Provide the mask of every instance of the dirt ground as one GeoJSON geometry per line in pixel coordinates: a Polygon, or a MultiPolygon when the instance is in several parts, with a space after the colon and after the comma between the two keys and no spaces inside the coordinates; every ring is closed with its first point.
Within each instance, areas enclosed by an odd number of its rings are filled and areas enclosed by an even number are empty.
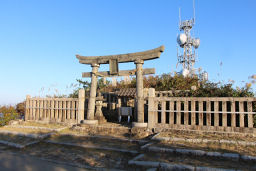
{"type": "MultiPolygon", "coordinates": [[[[24,133],[29,133],[43,135],[50,132],[54,134],[44,139],[39,140],[39,143],[27,146],[24,148],[20,149],[0,144],[0,152],[8,152],[31,156],[44,159],[63,162],[69,164],[73,164],[79,167],[83,166],[95,168],[130,170],[146,170],[152,166],[144,167],[129,165],[129,161],[133,160],[137,156],[144,153],[144,157],[137,160],[139,161],[158,162],[172,164],[184,164],[194,166],[200,166],[218,168],[252,170],[256,168],[255,162],[239,160],[235,161],[231,159],[221,159],[214,157],[183,155],[176,153],[150,152],[147,148],[140,148],[149,143],[153,143],[151,146],[166,148],[179,148],[198,149],[206,151],[214,151],[243,154],[256,156],[256,150],[255,146],[241,146],[226,144],[219,145],[215,143],[210,143],[206,144],[200,143],[193,143],[169,141],[161,141],[151,140],[152,135],[144,136],[149,133],[143,135],[139,141],[137,136],[134,140],[134,138],[132,130],[125,126],[114,124],[105,124],[105,125],[97,128],[89,127],[73,127],[67,128],[58,132],[54,131],[49,131],[37,129],[23,128],[18,128],[2,127],[0,130],[5,130],[24,133]],[[66,145],[55,144],[57,143],[66,143],[66,145]],[[137,153],[132,153],[131,151],[135,151],[137,153]]],[[[162,137],[193,138],[214,139],[218,140],[226,137],[218,135],[181,134],[180,132],[162,133],[157,136],[162,137]]],[[[0,133],[0,140],[7,141],[24,145],[37,140],[35,139],[26,137],[0,133]]],[[[229,140],[239,140],[255,142],[255,138],[251,137],[243,138],[231,136],[226,138],[229,140]]],[[[21,125],[44,127],[48,126],[46,125],[29,122],[21,125]]],[[[61,128],[61,125],[51,125],[50,128],[61,128]]]]}

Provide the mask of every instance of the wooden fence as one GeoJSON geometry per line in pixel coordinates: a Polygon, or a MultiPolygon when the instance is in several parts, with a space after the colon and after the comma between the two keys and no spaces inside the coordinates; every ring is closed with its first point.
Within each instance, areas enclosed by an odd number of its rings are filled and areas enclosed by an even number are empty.
{"type": "Polygon", "coordinates": [[[42,121],[51,122],[76,123],[80,123],[80,121],[84,119],[84,115],[85,97],[84,90],[82,89],[80,90],[79,91],[79,98],[32,98],[29,96],[27,96],[26,101],[26,105],[25,120],[31,120],[42,121]]]}
{"type": "Polygon", "coordinates": [[[156,93],[154,89],[149,89],[148,104],[148,127],[153,128],[169,128],[178,129],[199,130],[214,131],[235,132],[252,133],[256,133],[255,128],[253,128],[256,102],[256,98],[238,97],[240,98],[232,97],[163,97],[156,97],[156,93]]]}

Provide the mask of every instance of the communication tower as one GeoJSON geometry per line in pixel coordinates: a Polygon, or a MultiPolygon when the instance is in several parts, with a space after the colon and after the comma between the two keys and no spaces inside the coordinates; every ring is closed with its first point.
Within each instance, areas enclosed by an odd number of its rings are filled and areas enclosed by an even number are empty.
{"type": "Polygon", "coordinates": [[[196,75],[196,69],[194,69],[194,65],[197,57],[197,55],[196,51],[200,44],[200,40],[199,38],[195,38],[191,36],[191,31],[193,27],[195,24],[195,4],[194,0],[193,1],[193,11],[194,15],[192,19],[188,20],[181,21],[181,17],[180,10],[179,8],[179,27],[180,33],[177,38],[177,44],[178,42],[177,51],[177,55],[178,61],[177,65],[180,64],[182,65],[182,69],[181,73],[184,77],[196,75]]]}

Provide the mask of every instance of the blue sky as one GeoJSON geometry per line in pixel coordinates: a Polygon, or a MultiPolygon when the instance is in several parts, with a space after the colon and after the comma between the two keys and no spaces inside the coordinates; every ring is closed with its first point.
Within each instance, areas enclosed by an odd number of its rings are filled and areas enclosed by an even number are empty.
{"type": "MultiPolygon", "coordinates": [[[[81,73],[92,70],[90,66],[79,64],[75,54],[86,55],[107,55],[143,51],[165,45],[165,51],[159,59],[145,62],[144,68],[156,67],[156,74],[167,73],[176,70],[177,57],[176,44],[176,37],[178,33],[178,10],[181,6],[182,19],[189,19],[193,16],[192,0],[89,0],[36,0],[0,0],[0,76],[1,80],[0,87],[0,105],[7,104],[14,104],[25,99],[26,95],[36,96],[51,93],[57,89],[59,93],[67,93],[71,89],[66,87],[72,83],[76,83],[76,79],[81,78],[81,73]]],[[[201,67],[209,73],[209,79],[215,81],[223,80],[227,81],[230,79],[235,80],[236,85],[243,86],[243,81],[248,81],[248,77],[255,74],[256,56],[254,51],[256,37],[255,33],[256,27],[256,0],[196,0],[196,24],[194,28],[194,34],[201,39],[201,44],[198,50],[199,58],[195,67],[201,67]],[[219,66],[221,61],[223,65],[219,66]]],[[[133,63],[119,65],[121,69],[131,69],[135,68],[133,63]]],[[[108,70],[108,66],[102,65],[100,70],[108,70]]]]}

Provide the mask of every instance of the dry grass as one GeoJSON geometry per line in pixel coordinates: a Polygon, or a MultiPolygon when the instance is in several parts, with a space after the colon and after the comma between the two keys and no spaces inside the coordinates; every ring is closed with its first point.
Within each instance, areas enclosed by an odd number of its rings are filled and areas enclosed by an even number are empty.
{"type": "Polygon", "coordinates": [[[160,133],[158,137],[167,137],[178,138],[195,139],[202,139],[219,140],[223,139],[228,140],[239,141],[256,142],[256,137],[251,136],[247,135],[249,136],[242,135],[244,136],[239,136],[239,134],[231,134],[207,133],[193,133],[191,132],[189,133],[181,131],[171,131],[169,132],[164,132],[160,133]]]}
{"type": "Polygon", "coordinates": [[[78,135],[82,135],[80,136],[84,135],[88,135],[88,133],[86,132],[80,132],[73,129],[67,128],[65,129],[64,129],[58,132],[59,135],[63,134],[78,135]]]}
{"type": "Polygon", "coordinates": [[[48,124],[44,123],[46,124],[42,123],[34,122],[28,121],[30,122],[24,122],[20,125],[25,126],[30,126],[39,127],[43,127],[47,128],[56,129],[66,127],[64,126],[59,124],[55,124],[51,123],[48,124]]]}
{"type": "Polygon", "coordinates": [[[2,130],[5,131],[9,131],[22,133],[37,134],[43,134],[52,132],[53,131],[36,129],[23,128],[7,127],[2,127],[1,126],[0,131],[2,130]]]}

